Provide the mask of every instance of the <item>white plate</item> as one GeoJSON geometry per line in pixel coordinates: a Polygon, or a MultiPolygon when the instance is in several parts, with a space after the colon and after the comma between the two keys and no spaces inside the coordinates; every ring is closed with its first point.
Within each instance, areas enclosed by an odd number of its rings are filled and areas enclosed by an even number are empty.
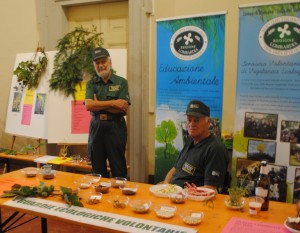
{"type": "Polygon", "coordinates": [[[183,190],[180,186],[169,184],[157,184],[159,185],[155,185],[151,186],[149,190],[155,195],[161,197],[169,197],[170,194],[175,194],[179,193],[183,190]]]}
{"type": "Polygon", "coordinates": [[[243,207],[245,204],[245,198],[242,198],[241,203],[242,204],[237,206],[231,205],[230,201],[230,197],[226,197],[228,198],[225,198],[224,202],[226,206],[227,207],[231,209],[235,209],[238,210],[242,208],[243,208],[243,207]]]}
{"type": "Polygon", "coordinates": [[[290,232],[295,233],[300,233],[300,231],[299,231],[295,229],[293,229],[288,226],[287,226],[286,222],[288,221],[286,219],[284,223],[285,228],[289,230],[290,232]]]}
{"type": "Polygon", "coordinates": [[[196,201],[206,201],[212,198],[216,195],[216,191],[212,189],[204,187],[197,187],[198,192],[199,191],[202,191],[207,192],[212,194],[210,195],[193,195],[187,192],[187,190],[184,191],[187,193],[188,193],[188,199],[196,201]]]}

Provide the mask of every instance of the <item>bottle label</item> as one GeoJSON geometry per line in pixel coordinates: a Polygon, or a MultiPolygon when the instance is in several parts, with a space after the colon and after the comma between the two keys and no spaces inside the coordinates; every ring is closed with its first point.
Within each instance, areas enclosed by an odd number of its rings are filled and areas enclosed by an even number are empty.
{"type": "Polygon", "coordinates": [[[258,196],[265,198],[268,196],[268,190],[266,189],[261,188],[263,187],[256,187],[255,190],[255,194],[258,196]]]}

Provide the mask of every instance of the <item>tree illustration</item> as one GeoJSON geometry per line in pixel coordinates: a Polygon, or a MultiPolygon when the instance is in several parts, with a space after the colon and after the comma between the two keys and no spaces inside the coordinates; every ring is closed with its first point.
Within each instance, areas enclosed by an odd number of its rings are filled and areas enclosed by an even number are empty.
{"type": "Polygon", "coordinates": [[[175,125],[173,121],[169,120],[167,121],[162,121],[156,128],[156,140],[160,143],[161,143],[165,144],[164,153],[164,158],[167,159],[169,155],[174,153],[174,151],[176,151],[173,145],[173,142],[177,135],[177,130],[175,125]]]}
{"type": "Polygon", "coordinates": [[[265,145],[262,143],[261,143],[257,145],[257,151],[260,151],[258,152],[263,153],[265,150],[265,145]]]}

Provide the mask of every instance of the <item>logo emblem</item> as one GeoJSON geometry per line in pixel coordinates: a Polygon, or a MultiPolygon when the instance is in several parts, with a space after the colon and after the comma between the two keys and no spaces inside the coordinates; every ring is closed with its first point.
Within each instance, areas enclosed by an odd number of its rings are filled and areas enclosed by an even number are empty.
{"type": "Polygon", "coordinates": [[[278,17],[271,20],[265,24],[262,28],[259,33],[259,42],[262,48],[267,52],[274,55],[285,56],[291,55],[296,53],[300,51],[300,19],[295,17],[289,16],[281,16],[283,17],[278,17]]]}
{"type": "Polygon", "coordinates": [[[170,42],[170,47],[173,54],[178,58],[184,60],[193,60],[201,56],[205,51],[207,47],[208,41],[206,33],[201,29],[197,27],[193,26],[186,26],[176,31],[173,35],[170,42]]]}

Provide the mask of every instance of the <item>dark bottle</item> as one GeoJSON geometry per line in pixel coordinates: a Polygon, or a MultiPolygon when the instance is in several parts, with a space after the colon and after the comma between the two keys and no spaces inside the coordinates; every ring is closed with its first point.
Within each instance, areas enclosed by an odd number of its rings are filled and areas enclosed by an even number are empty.
{"type": "Polygon", "coordinates": [[[260,174],[257,180],[255,188],[255,195],[260,197],[264,199],[264,201],[261,207],[261,211],[267,211],[269,207],[269,199],[270,187],[270,183],[268,175],[267,161],[262,161],[260,165],[260,174]]]}

